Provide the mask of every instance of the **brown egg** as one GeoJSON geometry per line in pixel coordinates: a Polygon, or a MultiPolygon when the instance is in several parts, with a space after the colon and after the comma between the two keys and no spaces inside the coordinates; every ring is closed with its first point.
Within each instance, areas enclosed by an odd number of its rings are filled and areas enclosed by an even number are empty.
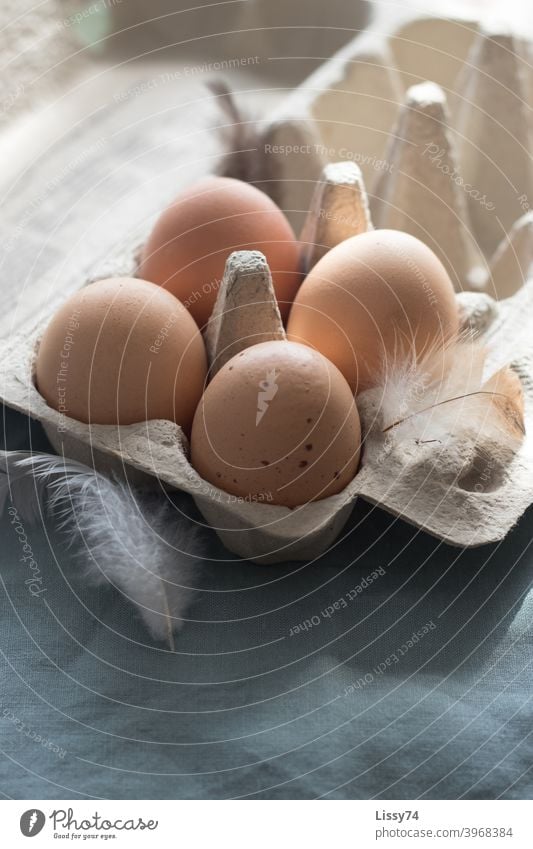
{"type": "Polygon", "coordinates": [[[376,230],[349,238],[328,252],[311,271],[299,289],[290,314],[287,331],[290,339],[310,345],[330,359],[340,370],[354,391],[359,392],[376,384],[393,364],[414,353],[418,359],[427,351],[442,348],[458,331],[458,312],[453,286],[444,267],[431,249],[413,236],[395,230],[376,230]]]}
{"type": "Polygon", "coordinates": [[[235,179],[219,177],[208,177],[195,184],[180,195],[160,216],[142,252],[139,276],[165,287],[188,308],[200,327],[204,326],[210,317],[228,256],[236,250],[259,250],[265,255],[269,265],[282,316],[286,318],[295,293],[302,278],[298,272],[299,248],[290,225],[280,209],[262,192],[250,184],[235,179]]]}
{"type": "Polygon", "coordinates": [[[67,416],[83,422],[106,424],[128,424],[148,419],[166,419],[176,421],[187,433],[202,392],[206,375],[206,354],[201,334],[189,313],[171,294],[149,282],[130,278],[115,278],[96,282],[83,288],[67,300],[54,316],[45,331],[39,347],[36,365],[36,386],[49,405],[67,416]]]}
{"type": "Polygon", "coordinates": [[[216,375],[205,391],[194,418],[191,442],[192,463],[201,477],[227,492],[248,500],[294,507],[338,493],[349,483],[357,471],[361,437],[359,417],[350,388],[338,370],[324,357],[306,346],[282,341],[271,341],[252,346],[229,360],[216,375]]]}

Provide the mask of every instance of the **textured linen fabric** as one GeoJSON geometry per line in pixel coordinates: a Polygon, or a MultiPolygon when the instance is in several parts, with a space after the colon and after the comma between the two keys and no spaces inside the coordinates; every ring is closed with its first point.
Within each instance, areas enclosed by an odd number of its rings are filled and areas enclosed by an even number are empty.
{"type": "MultiPolygon", "coordinates": [[[[39,599],[29,595],[19,539],[6,511],[2,520],[1,590],[0,789],[7,798],[437,798],[525,798],[532,793],[531,620],[532,510],[502,544],[463,552],[445,545],[360,501],[341,541],[317,563],[263,567],[232,559],[211,532],[206,531],[207,560],[197,576],[199,589],[173,653],[151,640],[130,603],[113,589],[88,587],[77,551],[68,549],[53,527],[25,527],[46,591],[39,599]]],[[[47,448],[41,429],[10,411],[5,416],[7,447],[47,448]]]]}

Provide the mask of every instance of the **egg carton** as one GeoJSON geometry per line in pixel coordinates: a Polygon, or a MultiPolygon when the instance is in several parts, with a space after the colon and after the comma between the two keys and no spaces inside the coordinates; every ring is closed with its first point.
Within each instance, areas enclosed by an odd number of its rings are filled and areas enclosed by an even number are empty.
{"type": "MultiPolygon", "coordinates": [[[[471,546],[500,541],[533,501],[533,281],[526,279],[533,255],[533,216],[528,209],[532,182],[529,143],[533,75],[525,60],[531,47],[508,32],[466,18],[451,20],[399,11],[385,15],[379,5],[370,26],[306,81],[261,128],[253,176],[291,218],[304,243],[302,270],[308,271],[323,254],[345,238],[373,227],[400,227],[425,241],[443,260],[455,285],[463,323],[488,344],[490,370],[511,361],[524,386],[526,438],[512,458],[500,445],[454,439],[443,453],[431,443],[388,440],[379,424],[379,397],[374,389],[360,395],[357,402],[365,439],[360,471],[340,494],[293,509],[239,499],[202,480],[189,463],[187,441],[177,424],[167,421],[149,421],[121,427],[85,424],[66,418],[47,406],[34,385],[34,361],[45,323],[0,345],[4,372],[0,396],[5,404],[41,421],[58,453],[124,476],[131,482],[190,492],[203,516],[232,553],[263,564],[295,559],[312,560],[336,542],[358,496],[453,545],[471,546]]],[[[241,252],[230,256],[206,339],[212,375],[228,358],[254,342],[285,338],[265,258],[256,252],[241,252]]],[[[135,245],[90,278],[135,274],[137,253],[135,245]]]]}
{"type": "Polygon", "coordinates": [[[533,169],[532,165],[533,91],[532,45],[503,25],[463,17],[443,18],[377,3],[369,26],[300,85],[262,125],[258,146],[261,161],[257,169],[261,183],[300,231],[302,212],[309,209],[313,188],[324,166],[330,161],[347,160],[360,165],[368,192],[370,211],[375,227],[401,229],[425,241],[444,263],[457,291],[485,291],[497,299],[509,297],[522,287],[533,258],[533,169]]]}
{"type": "MultiPolygon", "coordinates": [[[[435,446],[417,441],[391,442],[380,424],[378,390],[363,392],[357,400],[364,436],[364,447],[360,471],[340,494],[294,508],[250,501],[228,494],[199,477],[189,461],[189,446],[181,428],[171,421],[156,420],[123,426],[85,424],[63,416],[48,406],[35,387],[34,363],[45,322],[31,332],[11,339],[0,351],[4,365],[3,403],[40,421],[58,453],[94,466],[101,471],[123,475],[133,484],[155,483],[190,493],[206,521],[232,553],[260,563],[315,559],[338,539],[358,496],[378,505],[447,542],[458,546],[473,546],[501,540],[533,500],[533,320],[533,282],[501,303],[482,293],[457,294],[463,325],[486,341],[492,353],[489,367],[496,371],[512,348],[514,365],[522,379],[526,398],[526,438],[513,458],[497,445],[454,440],[435,465],[435,446]],[[490,460],[489,483],[485,471],[490,460]]],[[[265,257],[257,251],[241,251],[229,256],[213,313],[205,334],[211,376],[231,357],[257,342],[286,339],[265,257]]],[[[327,165],[317,186],[305,227],[309,240],[304,262],[310,268],[325,251],[372,226],[361,171],[353,162],[327,165]]],[[[135,275],[137,251],[133,249],[92,277],[135,275]]]]}

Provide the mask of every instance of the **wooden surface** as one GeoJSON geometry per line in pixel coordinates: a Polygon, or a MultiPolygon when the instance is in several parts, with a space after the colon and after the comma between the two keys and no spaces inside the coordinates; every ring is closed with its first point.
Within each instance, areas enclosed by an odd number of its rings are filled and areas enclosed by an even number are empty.
{"type": "Polygon", "coordinates": [[[0,223],[2,306],[0,317],[0,336],[5,337],[29,322],[34,323],[49,312],[54,303],[81,286],[90,270],[107,257],[119,254],[122,247],[145,235],[157,214],[187,183],[221,167],[226,146],[219,129],[228,121],[217,100],[203,85],[186,85],[162,80],[160,86],[139,95],[133,87],[127,88],[95,111],[90,120],[71,127],[30,166],[18,175],[7,190],[0,223]]]}

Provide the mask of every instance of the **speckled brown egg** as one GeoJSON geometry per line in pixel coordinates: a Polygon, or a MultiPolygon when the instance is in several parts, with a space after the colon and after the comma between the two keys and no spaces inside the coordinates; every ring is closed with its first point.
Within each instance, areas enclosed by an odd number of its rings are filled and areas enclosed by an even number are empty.
{"type": "Polygon", "coordinates": [[[271,341],[252,346],[229,360],[208,385],[195,414],[191,440],[192,464],[202,478],[231,494],[249,500],[295,507],[340,492],[355,475],[359,461],[361,437],[359,417],[351,390],[338,369],[319,353],[303,345],[281,341],[271,341]]]}
{"type": "Polygon", "coordinates": [[[210,317],[228,256],[236,250],[258,250],[265,255],[269,265],[282,317],[286,317],[301,279],[298,269],[299,261],[299,248],[291,227],[283,213],[268,196],[252,185],[236,179],[212,176],[205,178],[184,191],[161,215],[143,249],[139,271],[139,276],[165,287],[187,307],[201,328],[210,317]]]}
{"type": "Polygon", "coordinates": [[[65,415],[83,422],[106,424],[128,424],[148,419],[167,419],[177,422],[188,433],[203,388],[206,375],[206,354],[202,337],[192,317],[173,295],[150,282],[129,278],[115,278],[99,281],[84,287],[66,301],[52,318],[41,339],[36,362],[36,386],[48,404],[65,415]]]}
{"type": "Polygon", "coordinates": [[[453,287],[445,268],[431,249],[413,236],[394,230],[376,230],[349,238],[328,252],[309,273],[298,292],[291,310],[287,330],[290,339],[310,345],[330,359],[340,370],[354,391],[359,392],[383,380],[390,368],[407,357],[419,358],[429,351],[441,350],[458,332],[458,311],[453,287]]]}

